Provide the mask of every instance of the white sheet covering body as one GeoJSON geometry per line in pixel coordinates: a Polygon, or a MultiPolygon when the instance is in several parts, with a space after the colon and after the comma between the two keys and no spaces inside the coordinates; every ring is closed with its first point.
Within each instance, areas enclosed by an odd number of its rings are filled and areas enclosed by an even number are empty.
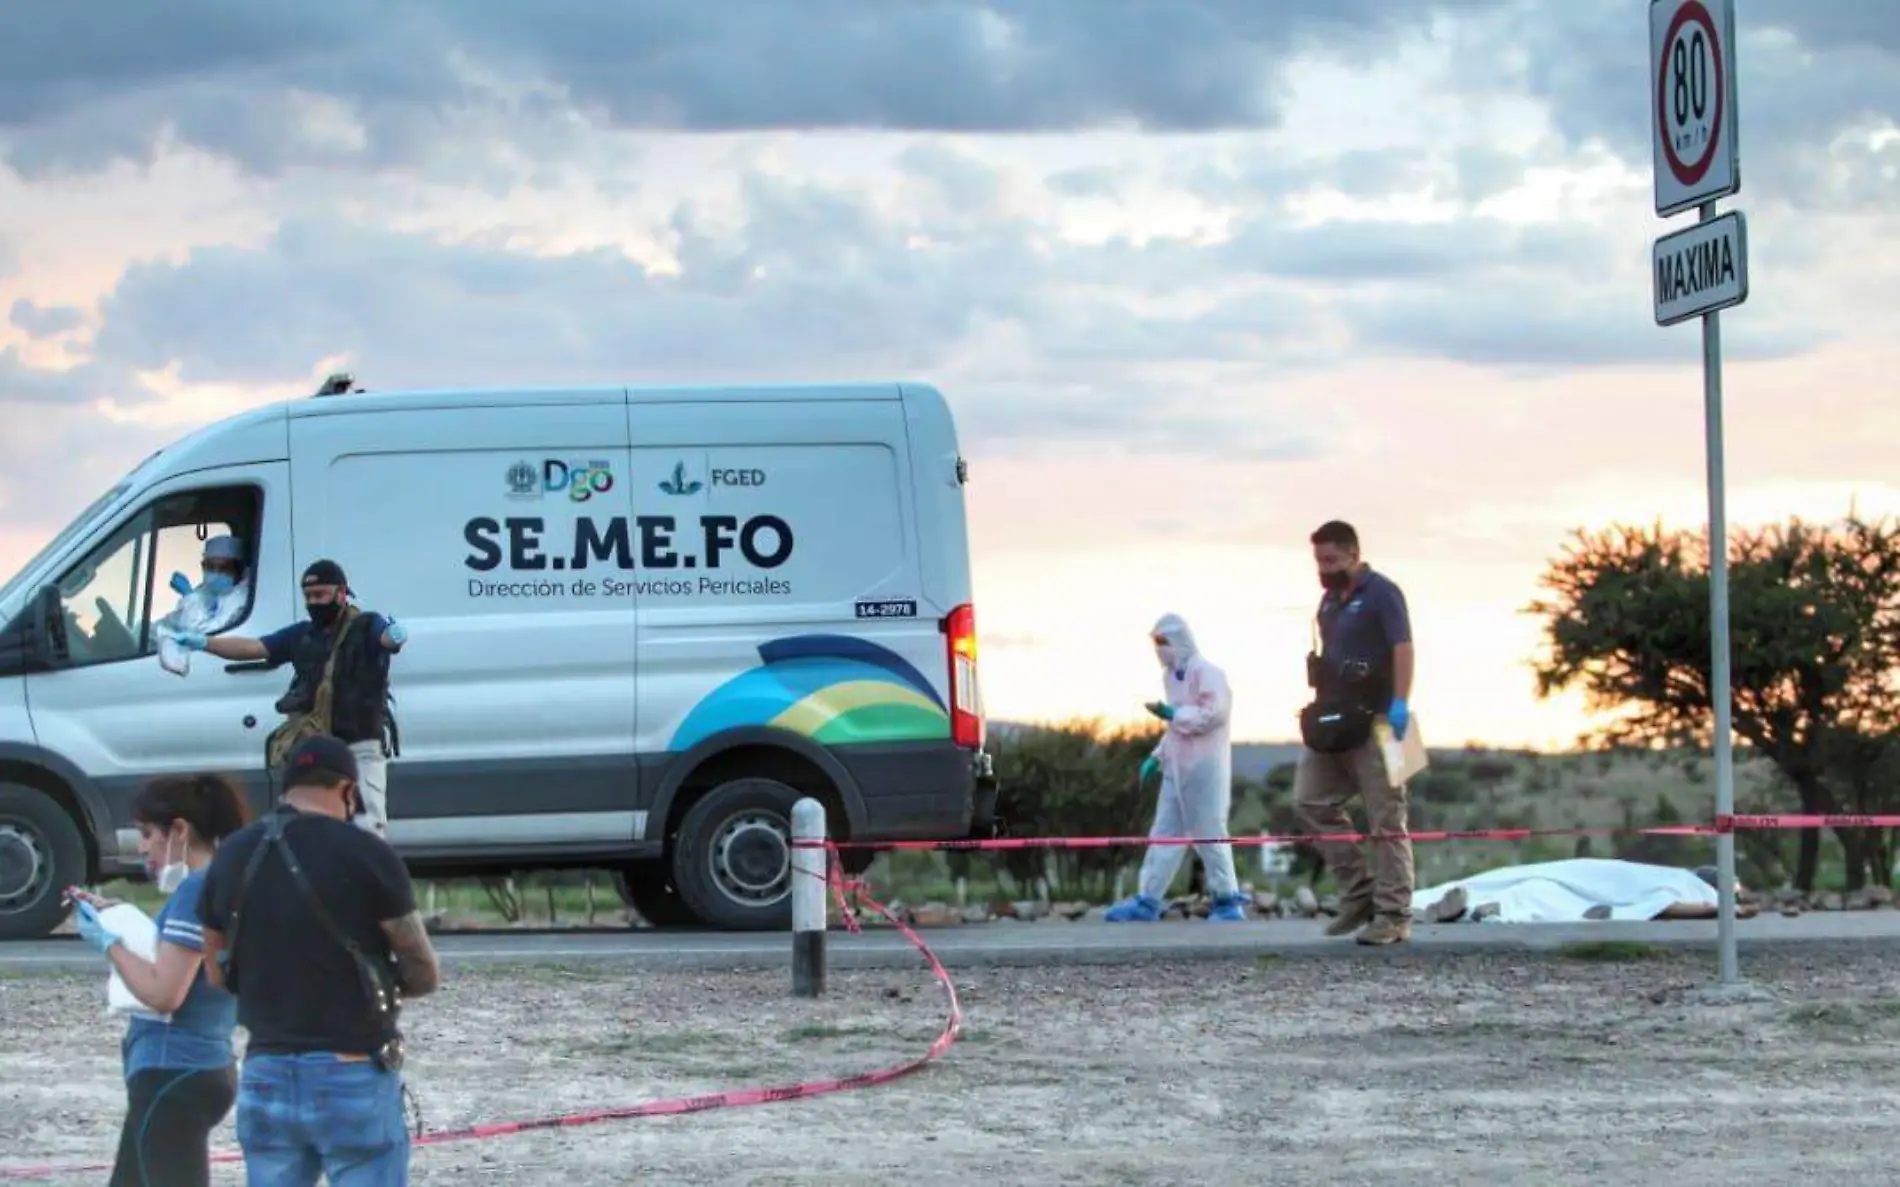
{"type": "Polygon", "coordinates": [[[1718,900],[1717,890],[1690,870],[1614,859],[1581,858],[1506,867],[1413,892],[1413,911],[1422,913],[1455,887],[1463,887],[1467,900],[1467,922],[1481,904],[1497,903],[1497,911],[1480,922],[1518,923],[1587,921],[1585,912],[1593,907],[1607,906],[1611,920],[1652,920],[1671,907],[1684,902],[1714,906],[1718,900]]]}

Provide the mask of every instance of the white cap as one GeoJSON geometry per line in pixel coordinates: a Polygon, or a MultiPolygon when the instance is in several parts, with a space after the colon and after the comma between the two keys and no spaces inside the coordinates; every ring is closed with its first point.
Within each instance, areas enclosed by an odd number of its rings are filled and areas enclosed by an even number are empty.
{"type": "Polygon", "coordinates": [[[203,560],[223,560],[242,563],[243,559],[241,546],[233,536],[222,535],[206,540],[203,552],[203,560]]]}

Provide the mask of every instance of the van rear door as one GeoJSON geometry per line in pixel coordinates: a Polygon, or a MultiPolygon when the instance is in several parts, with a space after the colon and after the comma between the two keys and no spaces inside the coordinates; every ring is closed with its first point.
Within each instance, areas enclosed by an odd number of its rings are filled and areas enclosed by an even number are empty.
{"type": "Polygon", "coordinates": [[[921,583],[903,405],[894,386],[752,395],[742,391],[694,393],[675,402],[637,392],[629,402],[636,514],[665,524],[670,550],[650,556],[641,577],[640,750],[646,762],[663,765],[725,732],[771,726],[828,746],[885,746],[948,741],[949,725],[940,605],[921,583]]]}

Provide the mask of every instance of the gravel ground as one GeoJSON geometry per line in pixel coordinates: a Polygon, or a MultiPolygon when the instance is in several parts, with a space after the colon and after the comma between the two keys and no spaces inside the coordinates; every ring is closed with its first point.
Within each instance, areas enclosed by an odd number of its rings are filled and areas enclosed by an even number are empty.
{"type": "MultiPolygon", "coordinates": [[[[1806,947],[1748,952],[1742,971],[1762,999],[1718,1006],[1698,997],[1713,975],[1710,955],[1602,952],[1594,959],[1343,948],[1323,956],[1215,964],[973,970],[956,976],[966,1011],[965,1036],[936,1064],[892,1084],[807,1100],[518,1135],[416,1150],[412,1181],[597,1184],[649,1181],[734,1184],[1018,1183],[1129,1184],[1715,1184],[1884,1180],[1899,1104],[1888,1090],[1900,1071],[1900,977],[1881,951],[1806,947]]],[[[921,1052],[943,1024],[943,995],[928,973],[833,972],[829,996],[816,1004],[790,998],[788,975],[665,973],[533,967],[452,972],[441,995],[410,1007],[411,1081],[430,1129],[844,1074],[901,1062],[921,1052]]],[[[110,1159],[123,1106],[115,1022],[101,1018],[102,978],[25,974],[0,981],[0,1162],[110,1159]]],[[[224,1166],[213,1181],[241,1183],[241,1170],[224,1166]]],[[[228,1119],[213,1141],[235,1142],[228,1119]]]]}

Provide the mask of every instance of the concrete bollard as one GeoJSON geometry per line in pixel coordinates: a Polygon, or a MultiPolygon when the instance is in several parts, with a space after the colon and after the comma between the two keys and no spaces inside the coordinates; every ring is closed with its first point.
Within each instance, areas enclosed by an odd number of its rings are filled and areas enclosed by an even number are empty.
{"type": "Polygon", "coordinates": [[[822,845],[827,835],[824,805],[813,798],[800,798],[792,811],[792,835],[795,843],[791,854],[792,956],[794,996],[819,998],[825,990],[825,948],[827,917],[826,894],[827,890],[828,852],[822,845]],[[809,847],[799,847],[803,842],[817,842],[809,847]]]}

